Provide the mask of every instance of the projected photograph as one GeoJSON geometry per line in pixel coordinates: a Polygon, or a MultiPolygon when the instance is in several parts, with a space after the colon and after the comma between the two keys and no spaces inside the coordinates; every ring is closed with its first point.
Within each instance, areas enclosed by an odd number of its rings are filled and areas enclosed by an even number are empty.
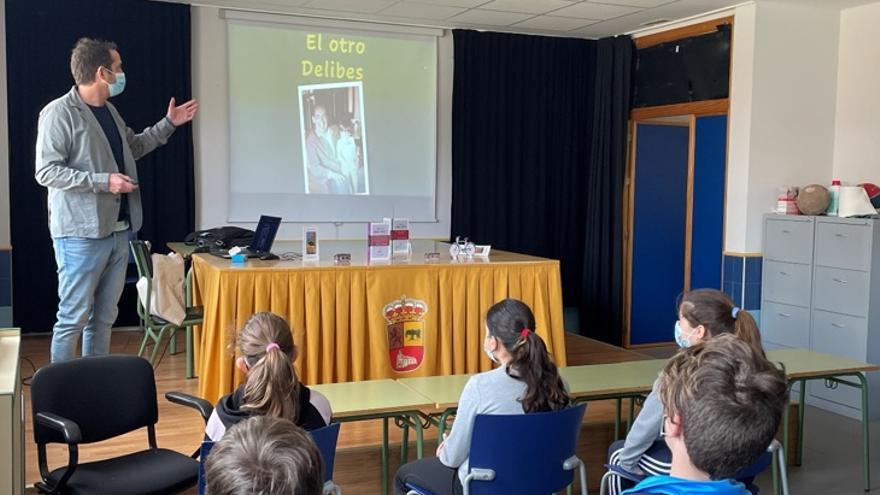
{"type": "Polygon", "coordinates": [[[299,86],[300,114],[303,147],[302,152],[306,194],[321,194],[364,195],[369,194],[369,178],[366,148],[366,133],[364,119],[362,81],[353,82],[303,85],[299,86]]]}

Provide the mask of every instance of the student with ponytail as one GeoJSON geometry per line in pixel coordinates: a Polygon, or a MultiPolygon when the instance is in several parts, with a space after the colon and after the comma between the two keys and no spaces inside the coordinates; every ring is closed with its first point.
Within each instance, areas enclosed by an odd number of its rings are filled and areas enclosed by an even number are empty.
{"type": "Polygon", "coordinates": [[[215,407],[206,427],[206,440],[219,441],[229,427],[253,416],[266,416],[287,419],[306,430],[312,430],[328,425],[332,413],[327,399],[317,391],[313,391],[298,381],[293,364],[297,357],[297,349],[293,341],[291,329],[284,319],[272,313],[262,312],[252,315],[236,338],[241,357],[236,358],[236,366],[246,374],[246,381],[235,392],[221,398],[215,407]]]}
{"type": "Polygon", "coordinates": [[[410,482],[437,495],[457,495],[462,493],[462,481],[468,472],[468,458],[474,421],[476,414],[517,414],[553,411],[565,408],[570,404],[570,398],[543,341],[535,332],[535,318],[527,305],[515,299],[506,299],[489,308],[486,318],[486,333],[483,344],[483,351],[499,368],[472,376],[463,390],[451,432],[437,448],[437,458],[423,459],[404,465],[398,470],[394,485],[394,494],[401,495],[407,492],[406,483],[410,482]]]}
{"type": "MultiPolygon", "coordinates": [[[[750,346],[757,356],[765,357],[757,324],[751,314],[737,307],[725,293],[714,289],[696,289],[683,294],[678,301],[678,317],[674,326],[675,341],[682,349],[723,334],[732,334],[750,346]]],[[[659,383],[655,381],[653,389],[646,399],[625,440],[614,442],[609,449],[609,463],[637,476],[652,475],[668,475],[671,467],[671,454],[661,435],[661,426],[663,422],[663,408],[657,393],[659,383]]],[[[609,493],[615,495],[634,484],[619,477],[613,477],[609,493]]]]}

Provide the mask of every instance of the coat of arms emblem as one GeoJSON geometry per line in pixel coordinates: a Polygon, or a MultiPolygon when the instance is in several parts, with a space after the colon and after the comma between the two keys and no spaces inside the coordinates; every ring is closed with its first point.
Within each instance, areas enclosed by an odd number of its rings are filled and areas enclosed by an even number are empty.
{"type": "Polygon", "coordinates": [[[417,369],[422,362],[424,355],[424,318],[428,310],[427,304],[423,301],[408,298],[404,295],[398,300],[394,300],[384,307],[383,315],[387,322],[388,349],[391,367],[397,372],[408,372],[417,369]]]}

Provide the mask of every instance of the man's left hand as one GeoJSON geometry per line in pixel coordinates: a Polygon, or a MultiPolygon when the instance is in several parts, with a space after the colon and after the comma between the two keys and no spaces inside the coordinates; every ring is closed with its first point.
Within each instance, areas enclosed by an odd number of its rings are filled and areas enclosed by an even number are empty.
{"type": "Polygon", "coordinates": [[[171,97],[166,115],[175,127],[178,127],[186,123],[191,121],[194,117],[198,109],[198,103],[193,99],[179,106],[176,106],[175,98],[171,97]]]}

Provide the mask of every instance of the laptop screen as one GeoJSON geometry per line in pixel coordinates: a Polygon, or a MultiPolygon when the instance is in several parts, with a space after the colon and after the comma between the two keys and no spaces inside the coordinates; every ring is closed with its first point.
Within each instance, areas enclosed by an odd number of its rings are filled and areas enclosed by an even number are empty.
{"type": "Polygon", "coordinates": [[[262,215],[255,231],[254,239],[250,249],[256,252],[270,252],[282,218],[262,215]]]}

